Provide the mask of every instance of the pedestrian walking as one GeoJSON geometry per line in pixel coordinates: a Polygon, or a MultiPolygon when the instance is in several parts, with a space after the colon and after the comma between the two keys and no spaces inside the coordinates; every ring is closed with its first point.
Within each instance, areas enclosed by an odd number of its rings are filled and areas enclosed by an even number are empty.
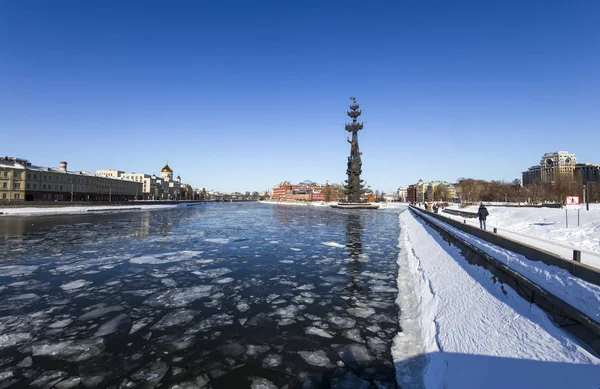
{"type": "Polygon", "coordinates": [[[485,207],[482,202],[477,213],[480,223],[480,228],[485,230],[486,228],[486,219],[489,214],[489,213],[486,207],[485,207]]]}

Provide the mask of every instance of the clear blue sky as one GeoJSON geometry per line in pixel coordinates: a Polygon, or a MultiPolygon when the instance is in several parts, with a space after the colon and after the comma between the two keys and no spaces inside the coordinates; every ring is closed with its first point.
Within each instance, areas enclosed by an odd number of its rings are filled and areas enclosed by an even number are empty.
{"type": "Polygon", "coordinates": [[[600,1],[357,1],[163,1],[0,1],[0,154],[23,157],[41,166],[58,166],[59,160],[69,161],[69,169],[93,171],[104,168],[157,174],[166,161],[188,184],[223,191],[264,190],[283,180],[342,183],[349,151],[344,127],[349,96],[355,96],[363,108],[364,130],[359,133],[363,162],[363,178],[375,189],[390,191],[421,179],[454,181],[460,177],[513,180],[538,161],[544,152],[563,150],[574,152],[578,160],[600,164],[600,1]]]}

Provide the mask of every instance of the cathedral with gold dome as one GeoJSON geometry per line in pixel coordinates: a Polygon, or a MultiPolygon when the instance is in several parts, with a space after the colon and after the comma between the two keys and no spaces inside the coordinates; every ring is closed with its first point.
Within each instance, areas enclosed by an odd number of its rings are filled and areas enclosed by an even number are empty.
{"type": "Polygon", "coordinates": [[[156,191],[155,198],[158,199],[174,200],[181,199],[182,197],[183,190],[181,182],[181,178],[179,175],[173,180],[174,173],[173,169],[169,165],[167,160],[165,165],[160,172],[160,179],[154,175],[153,177],[156,181],[156,191]]]}

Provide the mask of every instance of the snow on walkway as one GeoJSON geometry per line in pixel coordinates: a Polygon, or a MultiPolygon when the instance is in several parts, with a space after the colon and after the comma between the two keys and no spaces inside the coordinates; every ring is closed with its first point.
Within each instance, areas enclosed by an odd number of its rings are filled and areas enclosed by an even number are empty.
{"type": "Polygon", "coordinates": [[[498,246],[449,225],[437,219],[425,214],[424,217],[434,223],[443,227],[501,262],[551,293],[583,312],[596,321],[600,323],[600,286],[585,281],[573,275],[566,270],[555,266],[548,265],[540,261],[531,261],[524,256],[498,246]]]}
{"type": "MultiPolygon", "coordinates": [[[[487,221],[488,231],[496,227],[499,234],[520,242],[551,252],[571,261],[574,249],[580,250],[582,263],[600,268],[600,204],[590,204],[590,210],[586,211],[584,207],[580,210],[580,221],[578,226],[577,215],[577,210],[570,210],[550,208],[510,207],[487,207],[490,214],[487,221]],[[568,215],[568,228],[564,221],[568,215]]],[[[448,209],[477,213],[478,206],[470,206],[463,208],[452,206],[448,209]]],[[[461,221],[465,220],[462,216],[441,212],[442,216],[461,221]]],[[[466,219],[469,225],[479,227],[478,219],[466,219]]]]}
{"type": "Polygon", "coordinates": [[[399,291],[397,302],[400,308],[403,332],[397,335],[392,352],[398,367],[398,381],[406,387],[459,389],[482,388],[583,388],[598,389],[600,385],[600,359],[586,351],[575,338],[554,325],[541,309],[527,302],[511,289],[493,281],[491,273],[481,267],[470,265],[462,256],[457,248],[446,243],[437,232],[416,219],[410,212],[402,212],[400,216],[401,227],[398,283],[399,291]]]}

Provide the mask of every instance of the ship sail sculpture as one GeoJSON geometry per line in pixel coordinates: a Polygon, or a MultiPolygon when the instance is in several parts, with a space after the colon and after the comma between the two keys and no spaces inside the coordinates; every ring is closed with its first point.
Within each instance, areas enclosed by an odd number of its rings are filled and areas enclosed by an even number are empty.
{"type": "Polygon", "coordinates": [[[345,125],[345,129],[353,136],[348,135],[347,140],[351,146],[347,164],[347,180],[345,180],[344,191],[346,197],[345,201],[340,201],[336,207],[341,208],[368,208],[373,209],[378,207],[377,205],[368,203],[360,197],[365,193],[364,186],[364,182],[360,177],[362,170],[361,152],[359,151],[358,132],[363,129],[363,123],[356,121],[362,112],[359,105],[354,97],[351,97],[352,103],[347,114],[352,119],[352,123],[345,125]]]}

